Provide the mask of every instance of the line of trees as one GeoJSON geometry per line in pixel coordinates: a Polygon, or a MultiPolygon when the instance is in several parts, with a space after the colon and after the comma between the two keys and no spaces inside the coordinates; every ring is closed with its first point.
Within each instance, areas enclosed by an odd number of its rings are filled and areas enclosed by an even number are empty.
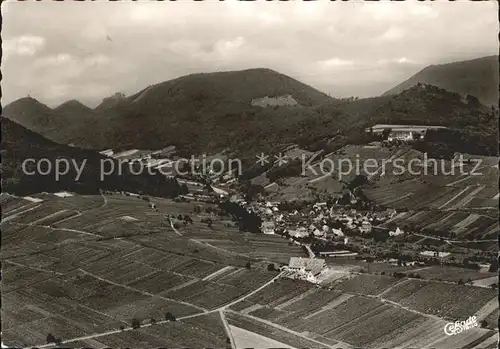
{"type": "Polygon", "coordinates": [[[261,228],[262,220],[256,213],[250,212],[246,209],[238,204],[228,201],[223,201],[218,204],[219,208],[228,213],[238,224],[240,231],[245,231],[253,233],[261,233],[261,228]]]}
{"type": "MultiPolygon", "coordinates": [[[[47,345],[53,343],[57,345],[59,345],[63,342],[60,338],[56,338],[52,333],[49,333],[46,338],[47,345]]],[[[164,320],[168,322],[173,322],[177,321],[176,317],[170,312],[166,312],[164,316],[164,320]]],[[[133,318],[131,321],[131,328],[133,329],[137,329],[141,327],[141,322],[138,318],[133,318]]],[[[157,321],[153,316],[150,320],[150,324],[154,325],[158,322],[157,321]]],[[[119,328],[122,332],[126,329],[125,328],[122,324],[119,328]]]]}

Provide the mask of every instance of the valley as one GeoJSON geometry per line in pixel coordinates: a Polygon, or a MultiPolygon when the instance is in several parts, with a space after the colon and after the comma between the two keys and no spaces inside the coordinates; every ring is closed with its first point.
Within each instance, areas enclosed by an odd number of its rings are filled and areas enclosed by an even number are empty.
{"type": "MultiPolygon", "coordinates": [[[[49,333],[56,337],[64,347],[138,345],[171,345],[189,347],[220,346],[236,343],[281,343],[288,347],[306,347],[353,348],[368,344],[383,348],[389,343],[405,347],[417,341],[427,347],[454,348],[457,344],[480,348],[493,348],[498,308],[495,288],[456,284],[455,277],[464,277],[465,269],[456,269],[452,282],[437,281],[429,268],[406,267],[410,271],[420,274],[421,279],[392,276],[389,263],[381,269],[362,261],[328,260],[328,270],[339,275],[316,284],[290,278],[281,270],[292,256],[307,256],[303,248],[277,235],[243,233],[234,228],[232,219],[212,204],[194,200],[187,202],[115,192],[102,192],[101,195],[71,195],[35,194],[28,199],[2,194],[3,221],[2,226],[3,303],[2,312],[2,341],[12,346],[53,347],[44,340],[49,333]],[[442,329],[448,320],[466,317],[474,313],[487,325],[453,337],[444,336],[442,329]],[[208,216],[211,224],[203,223],[208,216]]],[[[440,266],[434,272],[440,279],[452,267],[440,266]]],[[[487,274],[472,275],[473,279],[491,277],[487,274]]]]}
{"type": "Polygon", "coordinates": [[[386,348],[493,349],[498,342],[498,108],[492,104],[491,79],[476,89],[477,78],[494,69],[491,56],[477,60],[429,67],[381,96],[366,98],[335,98],[286,75],[264,68],[191,74],[154,84],[129,95],[120,92],[104,99],[95,109],[72,99],[52,109],[33,97],[21,98],[5,106],[2,112],[2,252],[2,344],[10,347],[65,348],[151,347],[218,348],[274,347],[301,348],[386,348]],[[475,326],[454,335],[445,334],[445,327],[474,316],[475,326]],[[40,171],[39,162],[74,164],[63,174],[54,170],[40,171]],[[453,89],[457,76],[472,74],[453,89]]]}

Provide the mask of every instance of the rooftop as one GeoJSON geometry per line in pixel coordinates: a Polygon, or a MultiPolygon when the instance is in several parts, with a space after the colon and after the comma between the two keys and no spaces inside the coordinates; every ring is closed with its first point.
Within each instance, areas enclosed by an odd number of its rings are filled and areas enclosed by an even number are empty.
{"type": "Polygon", "coordinates": [[[406,130],[410,131],[414,130],[416,131],[420,130],[435,129],[444,129],[448,128],[443,126],[427,125],[410,125],[390,124],[377,124],[372,126],[365,129],[366,132],[370,131],[370,129],[374,131],[387,129],[396,130],[406,130]]]}
{"type": "Polygon", "coordinates": [[[289,263],[289,267],[292,268],[296,269],[300,269],[304,268],[306,271],[310,271],[315,275],[319,273],[324,268],[325,264],[325,260],[323,259],[313,258],[291,257],[289,263]]]}

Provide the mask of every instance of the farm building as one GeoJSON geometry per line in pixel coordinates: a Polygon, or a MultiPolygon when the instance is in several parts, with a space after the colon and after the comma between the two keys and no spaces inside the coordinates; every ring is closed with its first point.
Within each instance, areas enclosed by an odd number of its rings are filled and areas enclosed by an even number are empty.
{"type": "Polygon", "coordinates": [[[479,265],[480,271],[485,272],[489,271],[491,266],[491,263],[480,263],[479,265]]]}
{"type": "Polygon", "coordinates": [[[114,153],[115,152],[111,149],[108,149],[104,150],[98,153],[102,154],[100,155],[108,156],[112,156],[114,153]]]}
{"type": "Polygon", "coordinates": [[[429,130],[447,129],[443,126],[435,126],[413,125],[401,125],[381,124],[377,124],[373,126],[365,129],[365,133],[378,134],[383,134],[384,130],[390,130],[388,141],[399,139],[397,140],[412,140],[415,134],[418,134],[422,136],[429,130]]]}
{"type": "Polygon", "coordinates": [[[299,227],[301,228],[288,230],[289,235],[293,237],[297,237],[297,238],[309,236],[310,234],[305,227],[299,227]]]}
{"type": "Polygon", "coordinates": [[[322,256],[325,256],[338,259],[342,258],[343,259],[355,259],[358,254],[359,253],[349,251],[347,250],[344,250],[340,251],[327,251],[318,253],[322,256]]]}
{"type": "Polygon", "coordinates": [[[322,230],[316,229],[313,231],[313,235],[316,236],[324,236],[325,234],[326,233],[322,230]]]}
{"type": "Polygon", "coordinates": [[[450,256],[451,253],[447,252],[429,251],[424,251],[419,254],[424,256],[431,257],[444,258],[450,256]]]}
{"type": "Polygon", "coordinates": [[[317,282],[317,276],[323,271],[326,266],[325,259],[311,258],[291,257],[287,269],[296,273],[299,277],[311,282],[317,282]]]}
{"type": "Polygon", "coordinates": [[[261,229],[264,234],[275,234],[275,223],[272,221],[264,221],[263,223],[262,221],[261,229]]]}
{"type": "Polygon", "coordinates": [[[372,228],[372,226],[370,222],[368,221],[363,221],[360,227],[359,226],[359,231],[364,234],[369,233],[371,232],[372,228]]]}
{"type": "Polygon", "coordinates": [[[398,227],[397,227],[395,231],[391,231],[389,232],[389,236],[398,236],[404,234],[404,231],[398,227]]]}
{"type": "Polygon", "coordinates": [[[344,234],[342,230],[340,229],[333,228],[332,231],[333,234],[339,237],[344,237],[344,234]]]}

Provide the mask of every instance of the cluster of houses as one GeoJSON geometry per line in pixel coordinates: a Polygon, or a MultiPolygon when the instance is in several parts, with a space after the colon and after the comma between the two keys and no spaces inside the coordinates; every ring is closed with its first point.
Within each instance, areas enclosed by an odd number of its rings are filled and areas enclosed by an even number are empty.
{"type": "MultiPolygon", "coordinates": [[[[348,241],[345,231],[362,235],[369,235],[372,231],[374,225],[380,224],[396,215],[396,211],[391,209],[381,212],[359,212],[354,209],[346,209],[322,202],[315,203],[309,208],[300,211],[296,210],[289,212],[283,212],[278,208],[279,202],[259,202],[251,207],[252,210],[260,215],[263,219],[261,229],[264,234],[272,234],[279,233],[286,234],[293,238],[303,238],[309,236],[313,236],[319,238],[331,238],[348,241]]],[[[395,232],[389,232],[392,237],[403,233],[398,227],[395,232]]]]}

